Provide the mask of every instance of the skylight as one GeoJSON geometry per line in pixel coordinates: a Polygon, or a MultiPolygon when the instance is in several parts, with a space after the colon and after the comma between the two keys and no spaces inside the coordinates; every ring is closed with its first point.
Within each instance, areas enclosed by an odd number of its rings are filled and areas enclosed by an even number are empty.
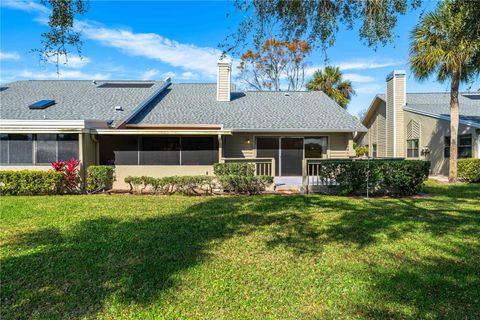
{"type": "Polygon", "coordinates": [[[480,100],[480,94],[476,94],[475,93],[471,94],[463,94],[463,96],[469,99],[474,100],[480,100]]]}
{"type": "Polygon", "coordinates": [[[153,86],[155,84],[153,83],[138,83],[120,82],[108,82],[98,86],[98,88],[149,88],[153,86]]]}
{"type": "Polygon", "coordinates": [[[55,100],[41,100],[34,103],[29,106],[30,109],[44,109],[55,104],[55,100]]]}

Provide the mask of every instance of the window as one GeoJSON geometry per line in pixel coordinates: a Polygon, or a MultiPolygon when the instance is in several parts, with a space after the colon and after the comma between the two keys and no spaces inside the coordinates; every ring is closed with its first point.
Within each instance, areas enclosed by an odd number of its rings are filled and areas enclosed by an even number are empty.
{"type": "Polygon", "coordinates": [[[305,158],[322,158],[326,156],[328,145],[328,138],[326,137],[305,137],[305,158]]]}
{"type": "Polygon", "coordinates": [[[0,163],[4,164],[31,165],[48,165],[52,162],[63,160],[78,159],[78,134],[0,134],[0,163]]]}
{"type": "Polygon", "coordinates": [[[410,139],[412,140],[407,140],[407,157],[410,158],[418,158],[419,156],[419,140],[417,139],[410,139]]]}
{"type": "MultiPolygon", "coordinates": [[[[458,158],[471,158],[472,156],[472,138],[471,134],[466,134],[468,135],[460,135],[458,139],[458,158]]],[[[444,140],[444,157],[449,159],[450,155],[450,137],[445,137],[444,140]]]]}
{"type": "Polygon", "coordinates": [[[218,161],[218,153],[215,146],[215,141],[213,137],[182,137],[181,142],[181,165],[211,165],[218,161]]]}
{"type": "Polygon", "coordinates": [[[180,137],[141,137],[142,142],[142,146],[140,154],[140,165],[180,165],[180,137]]]}
{"type": "Polygon", "coordinates": [[[99,135],[100,149],[100,163],[104,165],[138,165],[138,138],[135,136],[117,136],[99,135]]]}
{"type": "Polygon", "coordinates": [[[372,144],[372,157],[375,158],[377,157],[377,144],[372,144]]]}

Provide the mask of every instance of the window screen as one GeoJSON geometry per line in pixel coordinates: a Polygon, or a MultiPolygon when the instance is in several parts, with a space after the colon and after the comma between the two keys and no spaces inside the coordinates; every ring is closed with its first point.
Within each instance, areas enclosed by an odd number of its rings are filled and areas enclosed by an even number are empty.
{"type": "Polygon", "coordinates": [[[100,135],[99,139],[100,145],[100,160],[101,164],[106,165],[138,165],[138,140],[136,136],[127,136],[129,135],[121,136],[113,136],[100,135]]]}
{"type": "Polygon", "coordinates": [[[9,149],[8,134],[0,133],[0,163],[3,164],[8,164],[9,162],[9,149]]]}
{"type": "Polygon", "coordinates": [[[78,134],[57,134],[58,144],[58,161],[63,160],[78,159],[79,155],[79,149],[78,134]]]}
{"type": "Polygon", "coordinates": [[[328,138],[326,137],[305,137],[305,158],[322,158],[326,156],[328,145],[328,138]]]}
{"type": "Polygon", "coordinates": [[[142,137],[142,148],[140,154],[140,165],[180,165],[180,137],[142,137]]]}
{"type": "Polygon", "coordinates": [[[182,150],[181,161],[182,165],[211,165],[218,161],[218,153],[215,147],[215,139],[212,137],[182,137],[182,150]]]}
{"type": "Polygon", "coordinates": [[[33,164],[33,134],[8,134],[9,152],[9,164],[33,164]]]}
{"type": "Polygon", "coordinates": [[[279,137],[257,137],[256,144],[256,158],[275,158],[275,175],[278,176],[279,174],[279,137]]]}
{"type": "Polygon", "coordinates": [[[41,164],[49,164],[57,160],[57,138],[56,134],[36,134],[36,150],[35,148],[36,155],[36,163],[41,164]]]}

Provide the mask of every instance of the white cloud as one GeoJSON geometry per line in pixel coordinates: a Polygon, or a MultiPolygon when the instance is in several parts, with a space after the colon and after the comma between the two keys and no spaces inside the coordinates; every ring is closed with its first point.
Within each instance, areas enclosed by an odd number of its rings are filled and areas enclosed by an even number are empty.
{"type": "MultiPolygon", "coordinates": [[[[91,59],[88,57],[82,57],[75,55],[70,55],[66,56],[64,55],[60,55],[59,54],[58,59],[59,66],[62,66],[66,68],[80,69],[91,62],[91,59]]],[[[48,58],[48,61],[53,64],[57,64],[57,58],[56,56],[52,56],[48,58]]]]}
{"type": "Polygon", "coordinates": [[[108,79],[112,76],[110,74],[100,73],[85,73],[81,71],[75,70],[60,70],[59,73],[53,72],[36,72],[28,70],[24,70],[17,73],[17,78],[23,78],[43,80],[51,79],[53,80],[60,79],[64,79],[64,80],[68,79],[91,80],[99,80],[108,79]]]}
{"type": "Polygon", "coordinates": [[[51,12],[48,8],[37,2],[30,1],[14,0],[2,0],[1,2],[1,6],[6,8],[24,11],[31,12],[39,13],[40,14],[47,15],[51,12]]]}
{"type": "Polygon", "coordinates": [[[180,79],[189,80],[195,80],[199,78],[199,75],[195,73],[188,71],[187,72],[183,72],[179,77],[180,79]]]}
{"type": "Polygon", "coordinates": [[[359,59],[356,60],[339,62],[337,63],[332,63],[332,65],[338,66],[342,70],[356,70],[373,69],[389,67],[403,64],[403,61],[383,60],[377,60],[367,59],[365,60],[359,59]]]}
{"type": "Polygon", "coordinates": [[[6,52],[0,51],[0,60],[18,60],[20,59],[20,55],[16,52],[6,52]]]}
{"type": "MultiPolygon", "coordinates": [[[[175,67],[179,67],[191,72],[197,72],[208,77],[215,77],[217,68],[217,61],[221,54],[220,50],[208,47],[199,47],[192,44],[188,44],[182,43],[166,38],[154,33],[137,33],[124,29],[113,29],[95,26],[91,23],[83,22],[77,22],[75,26],[81,30],[84,37],[93,40],[97,41],[104,45],[118,49],[129,55],[144,57],[161,61],[175,67]]],[[[192,76],[187,74],[186,76],[192,76]]]]}
{"type": "Polygon", "coordinates": [[[151,69],[142,73],[142,75],[140,76],[142,80],[151,80],[155,78],[160,72],[160,71],[155,69],[151,69]]]}
{"type": "Polygon", "coordinates": [[[342,75],[344,79],[351,80],[352,82],[365,83],[374,82],[375,80],[376,79],[370,76],[366,76],[355,73],[346,73],[342,75]]]}
{"type": "Polygon", "coordinates": [[[360,86],[354,88],[356,92],[356,93],[365,94],[375,94],[381,92],[383,88],[382,87],[382,86],[376,83],[372,83],[372,84],[360,86]]]}

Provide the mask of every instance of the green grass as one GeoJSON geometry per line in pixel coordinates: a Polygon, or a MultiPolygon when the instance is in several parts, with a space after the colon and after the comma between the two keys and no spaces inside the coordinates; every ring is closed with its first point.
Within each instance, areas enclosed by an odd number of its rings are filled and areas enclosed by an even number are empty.
{"type": "Polygon", "coordinates": [[[480,313],[480,185],[440,185],[429,182],[426,189],[432,197],[391,199],[382,198],[370,199],[322,196],[188,197],[131,196],[127,195],[0,197],[1,220],[1,319],[82,319],[86,318],[117,319],[199,318],[300,319],[412,318],[479,319],[480,313]]]}

